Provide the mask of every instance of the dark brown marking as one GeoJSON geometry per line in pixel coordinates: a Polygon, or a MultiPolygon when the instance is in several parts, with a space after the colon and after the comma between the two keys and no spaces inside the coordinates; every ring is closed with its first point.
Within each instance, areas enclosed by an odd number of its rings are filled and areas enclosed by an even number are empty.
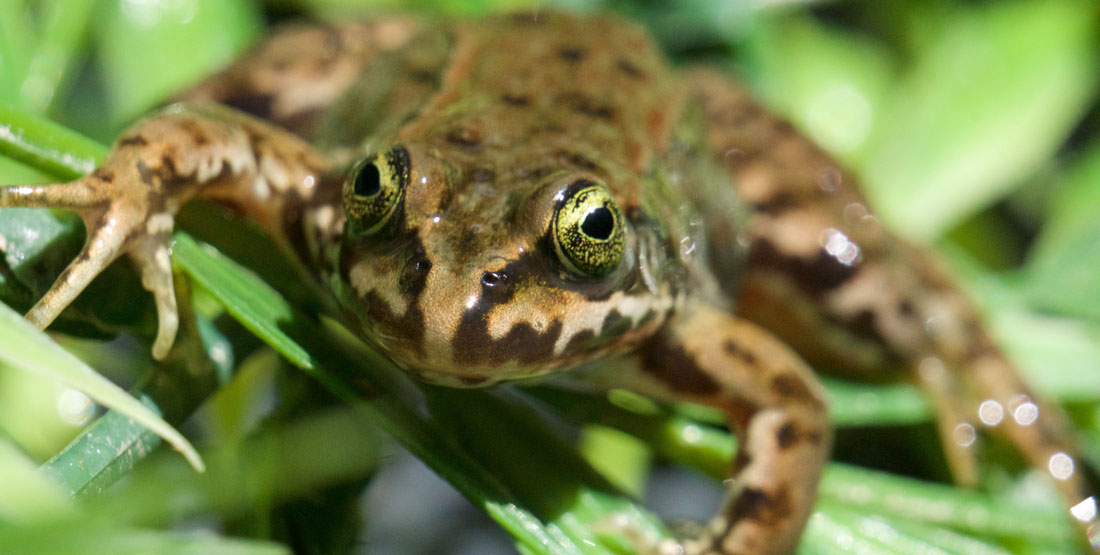
{"type": "Polygon", "coordinates": [[[284,114],[279,118],[278,123],[287,129],[296,130],[306,130],[313,129],[323,116],[326,111],[318,108],[300,110],[289,114],[284,114]]]}
{"type": "Polygon", "coordinates": [[[776,434],[776,438],[777,444],[782,451],[787,449],[799,441],[799,433],[797,427],[792,423],[789,422],[780,427],[776,434]]]}
{"type": "Polygon", "coordinates": [[[578,93],[567,93],[560,96],[560,101],[567,105],[575,112],[600,119],[609,120],[614,119],[616,112],[614,108],[610,105],[601,103],[591,97],[578,93]]]}
{"type": "Polygon", "coordinates": [[[114,173],[110,171],[103,168],[97,168],[92,175],[96,178],[105,183],[109,184],[113,182],[115,177],[114,173]]]}
{"type": "Polygon", "coordinates": [[[436,87],[440,84],[440,74],[436,71],[428,69],[415,69],[408,72],[409,79],[415,82],[431,86],[436,87]]]}
{"type": "Polygon", "coordinates": [[[119,140],[118,145],[122,147],[133,146],[144,146],[148,144],[147,139],[140,135],[133,135],[131,136],[123,137],[119,140]]]}
{"type": "Polygon", "coordinates": [[[150,186],[154,185],[154,180],[155,174],[143,161],[139,160],[136,164],[136,168],[143,183],[150,186]]]}
{"type": "Polygon", "coordinates": [[[176,176],[176,169],[174,163],[170,157],[164,154],[161,158],[161,163],[162,167],[166,170],[168,176],[176,176]]]}
{"type": "Polygon", "coordinates": [[[624,58],[619,58],[617,61],[617,68],[625,74],[630,77],[641,80],[645,78],[645,74],[640,68],[630,61],[624,58]]]}
{"type": "Polygon", "coordinates": [[[367,318],[371,325],[383,330],[384,335],[392,337],[395,345],[399,344],[416,353],[423,353],[423,337],[425,328],[423,314],[417,303],[410,303],[406,312],[402,315],[394,314],[382,298],[375,291],[368,291],[361,299],[362,306],[366,309],[367,318]],[[393,333],[387,330],[400,330],[400,333],[393,333]]]}
{"type": "Polygon", "coordinates": [[[804,405],[820,405],[820,401],[809,389],[804,381],[796,375],[788,374],[779,374],[772,379],[771,384],[771,392],[782,400],[791,401],[804,405]]]}
{"type": "Polygon", "coordinates": [[[725,351],[731,356],[738,359],[751,366],[755,366],[757,363],[757,357],[750,351],[744,350],[736,342],[731,339],[727,339],[724,344],[725,351]]]}
{"type": "Polygon", "coordinates": [[[209,139],[201,127],[197,123],[190,119],[184,119],[179,124],[190,136],[193,142],[197,146],[203,146],[209,143],[209,139]]]}
{"type": "Polygon", "coordinates": [[[265,158],[262,151],[261,146],[266,143],[265,137],[256,133],[251,129],[245,128],[252,157],[258,165],[265,158]]]}
{"type": "Polygon", "coordinates": [[[554,153],[567,162],[582,169],[590,171],[595,171],[599,169],[598,164],[583,154],[576,152],[562,149],[554,153]]]}
{"type": "Polygon", "coordinates": [[[753,211],[760,214],[765,214],[773,217],[777,217],[788,211],[801,206],[797,199],[788,191],[780,191],[766,199],[752,204],[753,211]]]}
{"type": "Polygon", "coordinates": [[[768,239],[758,239],[753,243],[747,264],[751,267],[764,268],[773,268],[792,280],[806,293],[815,297],[842,285],[858,273],[858,266],[846,266],[822,249],[817,251],[814,257],[801,257],[782,253],[768,239]]]}
{"type": "Polygon", "coordinates": [[[488,366],[501,364],[510,361],[525,363],[542,362],[553,355],[553,348],[563,329],[561,321],[556,321],[544,330],[540,331],[525,322],[516,325],[503,337],[494,340],[489,334],[487,328],[487,314],[484,308],[478,307],[464,314],[452,343],[456,362],[488,366]]]}
{"type": "Polygon", "coordinates": [[[908,299],[904,299],[898,303],[897,309],[899,315],[905,318],[909,318],[915,316],[916,310],[914,303],[908,299]]]}
{"type": "Polygon", "coordinates": [[[661,334],[643,346],[642,353],[643,370],[651,374],[674,390],[699,395],[714,395],[720,392],[720,385],[709,375],[700,368],[693,357],[681,346],[670,343],[665,334],[661,334]]]}
{"type": "Polygon", "coordinates": [[[633,322],[631,318],[623,316],[618,310],[611,310],[606,316],[602,324],[599,334],[603,338],[617,337],[633,328],[633,322]]]}
{"type": "Polygon", "coordinates": [[[546,177],[552,174],[556,171],[555,168],[547,166],[539,166],[537,167],[524,169],[517,173],[522,177],[526,177],[534,180],[538,180],[546,177]]]}
{"type": "Polygon", "coordinates": [[[575,334],[568,342],[565,349],[565,353],[569,354],[584,351],[599,344],[595,341],[596,335],[594,331],[589,329],[585,329],[575,334]]]}
{"type": "Polygon", "coordinates": [[[575,46],[567,46],[559,49],[558,52],[558,56],[563,60],[570,63],[575,63],[579,62],[585,58],[588,52],[584,48],[575,46]]]}
{"type": "Polygon", "coordinates": [[[732,465],[732,471],[735,475],[752,463],[752,457],[748,450],[742,447],[739,447],[735,455],[732,465]]]}
{"type": "Polygon", "coordinates": [[[528,106],[530,103],[530,97],[525,95],[510,93],[506,93],[501,96],[501,100],[505,103],[510,105],[519,107],[528,106]]]}
{"type": "Polygon", "coordinates": [[[793,510],[789,492],[786,486],[779,486],[774,494],[769,494],[763,490],[751,487],[744,488],[733,504],[729,507],[727,515],[727,526],[731,527],[736,523],[746,520],[751,520],[767,524],[774,524],[779,523],[790,517],[793,510]]]}
{"type": "Polygon", "coordinates": [[[273,114],[274,96],[270,94],[258,93],[254,94],[246,94],[231,96],[223,100],[222,103],[262,119],[271,119],[273,114]]]}
{"type": "MultiPolygon", "coordinates": [[[[859,341],[865,341],[873,345],[882,343],[885,337],[877,331],[877,315],[869,309],[863,309],[853,314],[837,314],[833,312],[826,312],[822,315],[824,320],[831,327],[843,330],[849,334],[852,340],[859,341]]],[[[890,358],[887,364],[896,364],[904,361],[904,354],[893,349],[889,349],[882,354],[890,358]]]]}

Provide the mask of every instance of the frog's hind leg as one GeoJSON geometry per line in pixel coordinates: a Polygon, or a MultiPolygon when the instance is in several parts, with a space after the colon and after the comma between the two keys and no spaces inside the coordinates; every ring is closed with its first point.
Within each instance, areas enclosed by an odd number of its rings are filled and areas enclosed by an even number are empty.
{"type": "MultiPolygon", "coordinates": [[[[1084,472],[1068,469],[1081,466],[1065,416],[1058,406],[1045,404],[1025,386],[1012,365],[988,335],[975,307],[932,256],[892,235],[872,214],[856,187],[854,178],[801,134],[757,105],[743,88],[711,72],[695,72],[689,77],[707,120],[707,142],[753,212],[744,231],[749,244],[748,264],[737,298],[737,313],[778,335],[814,366],[873,381],[906,377],[930,393],[938,413],[943,444],[962,481],[973,482],[973,433],[984,427],[1008,438],[1035,468],[1047,470],[1070,507],[1096,500],[1084,472]]],[[[1084,527],[1097,526],[1094,514],[1084,527]]]]}
{"type": "Polygon", "coordinates": [[[683,308],[639,353],[639,369],[628,386],[648,395],[689,400],[713,406],[728,414],[730,426],[740,440],[729,483],[729,499],[722,513],[709,525],[703,537],[683,542],[686,553],[757,554],[792,553],[813,507],[821,472],[829,454],[832,437],[823,390],[810,370],[797,355],[763,329],[700,302],[683,308]]]}

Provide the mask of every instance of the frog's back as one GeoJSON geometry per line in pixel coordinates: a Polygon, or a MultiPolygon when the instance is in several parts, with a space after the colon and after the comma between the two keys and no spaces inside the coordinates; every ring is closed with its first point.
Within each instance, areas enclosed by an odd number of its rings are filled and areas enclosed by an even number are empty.
{"type": "Polygon", "coordinates": [[[666,142],[671,118],[669,104],[676,88],[662,55],[647,33],[636,25],[612,18],[583,18],[550,12],[503,15],[479,20],[425,24],[404,48],[388,53],[367,64],[360,79],[334,107],[318,139],[334,146],[372,151],[379,143],[419,141],[446,153],[457,167],[476,166],[483,175],[487,165],[498,165],[497,171],[525,176],[551,173],[563,167],[594,171],[622,183],[638,182],[627,177],[643,174],[652,163],[655,149],[666,142]]]}

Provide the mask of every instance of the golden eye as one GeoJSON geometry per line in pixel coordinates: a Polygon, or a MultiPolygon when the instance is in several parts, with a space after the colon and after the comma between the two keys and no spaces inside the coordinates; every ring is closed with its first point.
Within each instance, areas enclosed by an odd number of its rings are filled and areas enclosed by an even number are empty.
{"type": "Polygon", "coordinates": [[[553,218],[551,232],[557,253],[563,264],[572,271],[591,277],[603,277],[615,269],[622,259],[624,248],[624,230],[623,217],[606,187],[584,179],[574,182],[567,188],[553,218]]]}
{"type": "Polygon", "coordinates": [[[370,234],[377,231],[390,221],[400,202],[409,178],[409,159],[407,151],[401,147],[395,147],[388,152],[380,153],[365,159],[354,166],[345,181],[343,192],[343,201],[349,224],[359,233],[370,234]]]}

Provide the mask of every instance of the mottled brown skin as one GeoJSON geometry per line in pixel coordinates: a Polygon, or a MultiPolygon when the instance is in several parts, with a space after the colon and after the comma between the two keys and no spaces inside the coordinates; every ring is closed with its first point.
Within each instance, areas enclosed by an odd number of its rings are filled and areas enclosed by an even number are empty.
{"type": "MultiPolygon", "coordinates": [[[[984,332],[973,309],[928,255],[890,236],[869,213],[850,176],[799,134],[758,106],[735,82],[705,70],[674,74],[643,30],[622,22],[538,12],[440,26],[409,19],[284,30],[224,71],[179,98],[184,102],[138,123],[123,135],[100,170],[69,185],[0,188],[0,206],[59,206],[80,212],[89,228],[90,244],[27,318],[44,328],[104,266],[124,251],[137,261],[157,301],[162,324],[153,353],[163,356],[175,334],[175,307],[167,249],[177,207],[196,195],[221,201],[258,222],[302,258],[334,292],[367,339],[409,371],[426,380],[465,388],[530,377],[615,356],[619,361],[618,385],[661,397],[706,403],[724,411],[741,442],[732,472],[730,501],[702,536],[682,543],[689,553],[789,553],[808,518],[831,439],[823,391],[804,361],[870,379],[905,377],[922,385],[937,403],[945,436],[972,417],[978,403],[991,397],[1009,409],[1034,398],[984,332]],[[578,183],[595,183],[609,191],[624,219],[623,258],[604,276],[587,275],[570,266],[548,233],[564,201],[578,183]],[[361,232],[339,204],[355,181],[355,162],[385,151],[401,161],[402,201],[378,231],[361,232]],[[235,107],[270,124],[211,103],[235,107]]],[[[1037,424],[997,426],[1040,468],[1070,443],[1058,412],[1045,404],[1037,424]]],[[[972,480],[971,454],[945,440],[959,476],[972,480]]],[[[1058,485],[1072,504],[1089,495],[1078,473],[1058,485]]]]}

